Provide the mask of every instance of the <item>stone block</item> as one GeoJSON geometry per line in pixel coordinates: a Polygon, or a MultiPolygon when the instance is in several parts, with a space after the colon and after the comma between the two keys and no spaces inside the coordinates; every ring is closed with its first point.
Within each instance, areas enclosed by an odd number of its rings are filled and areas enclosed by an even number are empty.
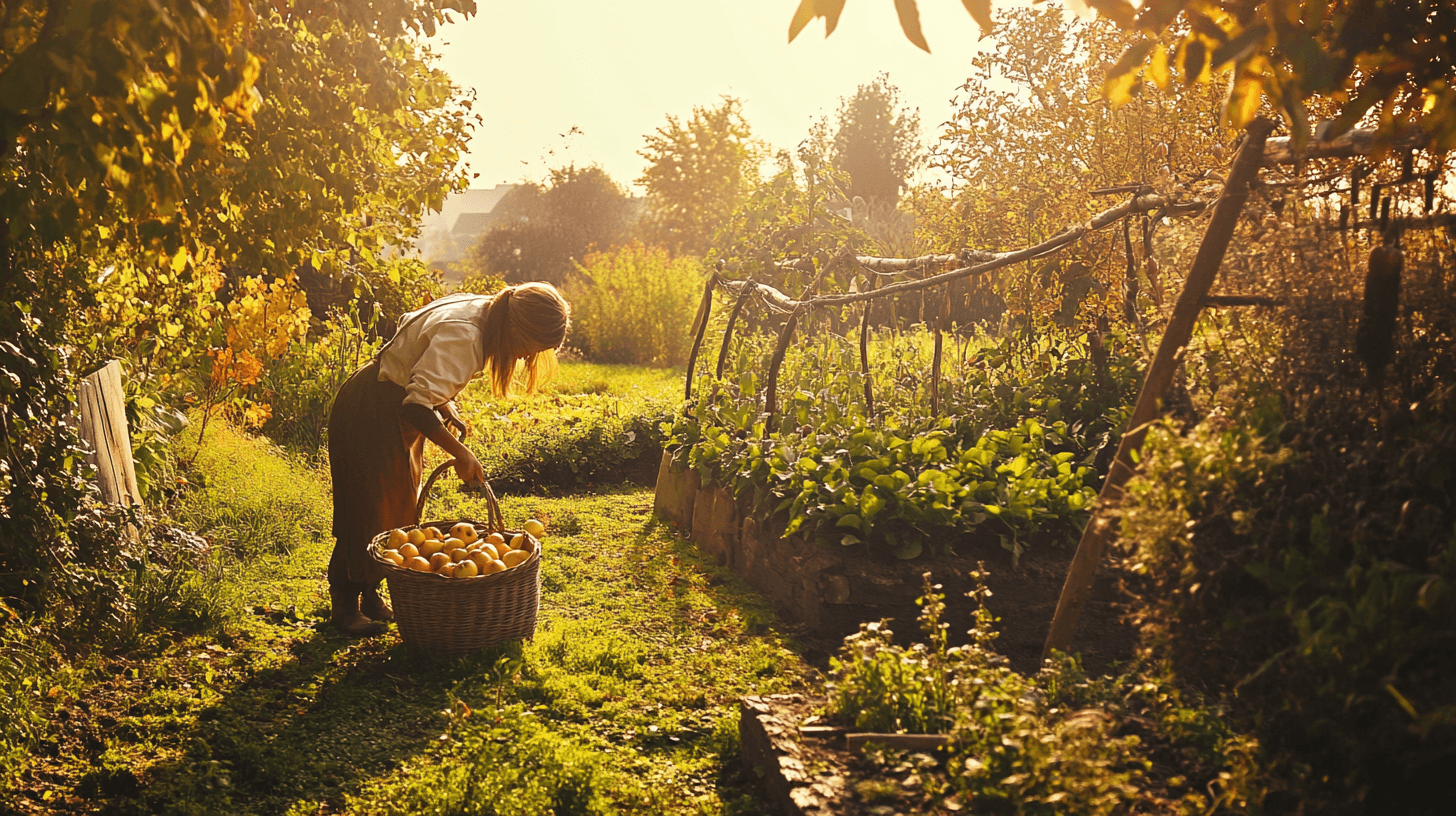
{"type": "Polygon", "coordinates": [[[655,495],[654,510],[665,519],[677,523],[680,532],[686,535],[691,531],[695,506],[700,480],[699,474],[693,469],[678,471],[673,468],[670,453],[664,452],[659,469],[655,495]]]}

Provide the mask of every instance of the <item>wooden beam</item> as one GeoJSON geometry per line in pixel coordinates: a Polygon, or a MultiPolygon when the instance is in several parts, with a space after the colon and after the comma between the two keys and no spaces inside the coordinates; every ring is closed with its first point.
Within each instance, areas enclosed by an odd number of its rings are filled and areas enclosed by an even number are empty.
{"type": "Polygon", "coordinates": [[[1134,470],[1133,454],[1140,449],[1148,428],[1159,415],[1161,398],[1174,378],[1182,351],[1191,338],[1199,313],[1214,281],[1263,158],[1265,141],[1275,124],[1261,116],[1246,126],[1246,138],[1235,158],[1223,195],[1219,198],[1204,237],[1144,381],[1132,415],[1072,561],[1044,647],[1043,660],[1054,650],[1068,652],[1080,612],[1092,590],[1093,579],[1107,544],[1116,532],[1109,511],[1116,507],[1134,470]]]}
{"type": "Polygon", "coordinates": [[[873,743],[892,749],[923,753],[930,753],[938,749],[950,746],[953,742],[951,736],[942,734],[903,734],[881,733],[852,733],[844,735],[847,750],[851,752],[860,752],[869,744],[873,743]]]}
{"type": "Polygon", "coordinates": [[[1319,141],[1312,138],[1298,151],[1294,150],[1292,137],[1267,139],[1261,164],[1265,166],[1294,163],[1317,158],[1335,158],[1367,155],[1378,149],[1405,150],[1425,147],[1429,142],[1428,136],[1420,126],[1409,126],[1399,131],[1387,142],[1377,143],[1377,130],[1365,128],[1353,129],[1332,140],[1319,141]]]}
{"type": "Polygon", "coordinates": [[[1123,203],[1095,215],[1086,223],[1070,227],[1046,241],[1015,251],[978,254],[974,257],[990,259],[924,278],[894,283],[875,289],[861,292],[827,295],[796,300],[767,285],[744,280],[722,280],[718,284],[737,294],[745,287],[754,287],[769,306],[783,313],[791,312],[802,306],[815,307],[840,306],[934,287],[959,279],[982,274],[1053,253],[1091,234],[1114,224],[1130,214],[1160,210],[1168,214],[1192,214],[1203,210],[1207,203],[1200,200],[1180,202],[1158,195],[1151,194],[1134,197],[1123,203]]]}

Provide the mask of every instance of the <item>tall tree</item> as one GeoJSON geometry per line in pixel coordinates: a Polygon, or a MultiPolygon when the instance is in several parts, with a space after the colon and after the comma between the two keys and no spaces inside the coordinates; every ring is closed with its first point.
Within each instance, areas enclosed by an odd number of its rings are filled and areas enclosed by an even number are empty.
{"type": "Polygon", "coordinates": [[[717,107],[695,107],[686,123],[670,115],[665,126],[646,136],[646,146],[638,153],[649,163],[638,181],[647,191],[644,235],[649,241],[665,246],[675,253],[702,254],[713,239],[713,233],[746,198],[759,180],[758,167],[765,150],[753,140],[740,100],[725,96],[717,107]]]}
{"type": "MultiPolygon", "coordinates": [[[[454,168],[467,120],[465,101],[429,63],[419,41],[453,12],[473,13],[474,0],[423,0],[413,3],[130,0],[3,0],[0,16],[0,338],[0,463],[0,594],[41,607],[52,597],[114,582],[120,541],[85,509],[84,454],[68,421],[75,369],[97,337],[71,333],[79,349],[60,344],[69,322],[87,313],[102,267],[126,265],[149,294],[127,305],[150,310],[158,299],[185,305],[202,257],[279,276],[305,263],[333,271],[347,265],[373,267],[385,246],[410,230],[411,214],[439,201],[462,180],[454,168]],[[77,530],[99,536],[94,548],[79,548],[77,530]]],[[[168,353],[202,355],[195,344],[168,353]]]]}
{"type": "MultiPolygon", "coordinates": [[[[890,81],[888,75],[882,73],[873,82],[860,86],[852,96],[842,99],[836,116],[833,136],[828,138],[829,159],[834,167],[850,178],[849,197],[860,197],[872,205],[886,206],[894,203],[923,159],[918,111],[902,106],[898,90],[890,81]]],[[[820,120],[814,138],[824,141],[828,130],[828,120],[820,120]]]]}

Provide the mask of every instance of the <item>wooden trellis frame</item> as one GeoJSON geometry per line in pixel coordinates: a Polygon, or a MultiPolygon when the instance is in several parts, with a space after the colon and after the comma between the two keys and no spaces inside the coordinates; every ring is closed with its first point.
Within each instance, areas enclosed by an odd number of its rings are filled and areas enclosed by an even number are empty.
{"type": "MultiPolygon", "coordinates": [[[[1134,469],[1134,458],[1158,412],[1201,311],[1206,307],[1274,305],[1270,298],[1209,294],[1235,227],[1261,168],[1315,159],[1360,156],[1381,148],[1407,152],[1403,181],[1410,181],[1410,153],[1429,144],[1425,134],[1417,128],[1403,131],[1387,144],[1377,144],[1374,130],[1352,130],[1337,139],[1307,144],[1297,151],[1289,138],[1269,139],[1275,123],[1259,117],[1247,127],[1199,249],[1143,383],[1132,416],[1072,561],[1044,649],[1044,656],[1055,650],[1066,651],[1106,545],[1116,531],[1107,512],[1116,506],[1134,469]]],[[[870,307],[875,300],[938,286],[1051,254],[1135,214],[1161,210],[1166,215],[1202,214],[1210,204],[1201,200],[1175,201],[1137,184],[1093,192],[1130,195],[1128,200],[1039,244],[1008,252],[966,250],[960,253],[904,258],[853,256],[853,263],[871,274],[869,290],[794,299],[765,283],[724,277],[722,267],[708,279],[693,328],[694,340],[686,374],[685,398],[691,402],[694,371],[712,309],[712,295],[716,288],[736,296],[719,352],[716,374],[721,378],[733,329],[750,297],[787,318],[781,328],[764,389],[765,436],[773,430],[779,369],[800,318],[813,309],[865,303],[858,340],[867,414],[874,415],[874,400],[867,351],[870,307]],[[893,278],[939,266],[956,267],[933,275],[877,286],[877,278],[893,278]]],[[[1429,191],[1426,217],[1399,217],[1392,223],[1399,228],[1456,227],[1456,213],[1429,214],[1429,191]]],[[[944,305],[935,323],[936,340],[932,370],[934,411],[938,412],[938,387],[944,305]]],[[[1376,220],[1379,186],[1373,190],[1370,221],[1353,226],[1384,229],[1391,225],[1388,208],[1376,220]]],[[[774,263],[777,270],[822,271],[825,267],[808,257],[774,263]]],[[[1351,176],[1351,211],[1358,202],[1360,177],[1351,176]]],[[[1125,223],[1123,242],[1131,265],[1131,234],[1125,223]]],[[[1351,227],[1343,218],[1341,228],[1351,227]]]]}

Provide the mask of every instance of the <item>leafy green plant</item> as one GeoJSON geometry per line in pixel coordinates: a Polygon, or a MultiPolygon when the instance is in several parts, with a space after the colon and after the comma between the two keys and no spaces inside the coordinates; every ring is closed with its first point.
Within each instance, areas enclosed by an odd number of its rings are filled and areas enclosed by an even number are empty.
{"type": "MultiPolygon", "coordinates": [[[[927,789],[938,789],[986,812],[1040,814],[1121,812],[1135,803],[1168,812],[1197,813],[1241,810],[1261,798],[1258,744],[1228,728],[1222,710],[1180,693],[1159,673],[1140,666],[1124,675],[1088,680],[1076,659],[1057,654],[1033,677],[1013,672],[992,648],[996,635],[982,568],[973,574],[974,623],[966,645],[950,646],[943,594],[926,573],[920,624],[924,639],[908,645],[898,645],[883,622],[863,625],[831,661],[828,711],[834,720],[856,729],[882,733],[941,733],[952,738],[941,772],[934,761],[921,771],[927,789]]],[[[883,798],[888,791],[874,776],[859,783],[860,794],[883,798]]],[[[867,752],[871,762],[892,771],[899,761],[892,752],[867,752]]]]}
{"type": "Polygon", "coordinates": [[[1450,647],[1456,628],[1456,521],[1450,513],[1456,486],[1450,465],[1456,449],[1450,390],[1418,403],[1408,428],[1374,438],[1330,439],[1330,429],[1288,423],[1277,405],[1265,404],[1238,422],[1217,415],[1182,435],[1161,427],[1149,438],[1143,474],[1131,486],[1121,520],[1144,609],[1152,644],[1179,674],[1238,689],[1234,712],[1249,722],[1274,758],[1272,771],[1284,795],[1335,813],[1358,810],[1360,802],[1380,802],[1402,812],[1442,812],[1452,801],[1415,792],[1437,790],[1456,749],[1456,655],[1450,647]]]}
{"type": "Polygon", "coordinates": [[[1107,367],[1098,369],[1074,336],[1050,334],[1030,343],[1011,337],[973,349],[940,386],[944,415],[934,416],[928,409],[924,335],[880,335],[872,378],[881,385],[876,418],[866,416],[862,378],[851,358],[856,353],[843,338],[826,333],[789,356],[781,374],[782,407],[776,431],[765,435],[766,421],[759,412],[761,344],[746,343],[731,380],[704,387],[694,408],[673,420],[667,445],[679,462],[698,469],[705,478],[751,499],[762,512],[785,514],[785,534],[804,533],[830,545],[882,544],[900,558],[914,558],[933,540],[946,547],[944,530],[995,535],[1018,557],[1031,537],[1046,531],[1066,535],[1078,531],[1096,491],[1098,455],[1116,444],[1137,375],[1131,350],[1118,344],[1107,367]]]}
{"type": "Polygon", "coordinates": [[[661,459],[663,426],[672,411],[673,394],[680,385],[672,371],[563,362],[558,377],[536,393],[496,401],[485,388],[473,384],[459,399],[460,409],[473,430],[467,441],[476,452],[493,484],[512,492],[559,490],[591,484],[616,484],[628,479],[649,483],[661,459]]]}

